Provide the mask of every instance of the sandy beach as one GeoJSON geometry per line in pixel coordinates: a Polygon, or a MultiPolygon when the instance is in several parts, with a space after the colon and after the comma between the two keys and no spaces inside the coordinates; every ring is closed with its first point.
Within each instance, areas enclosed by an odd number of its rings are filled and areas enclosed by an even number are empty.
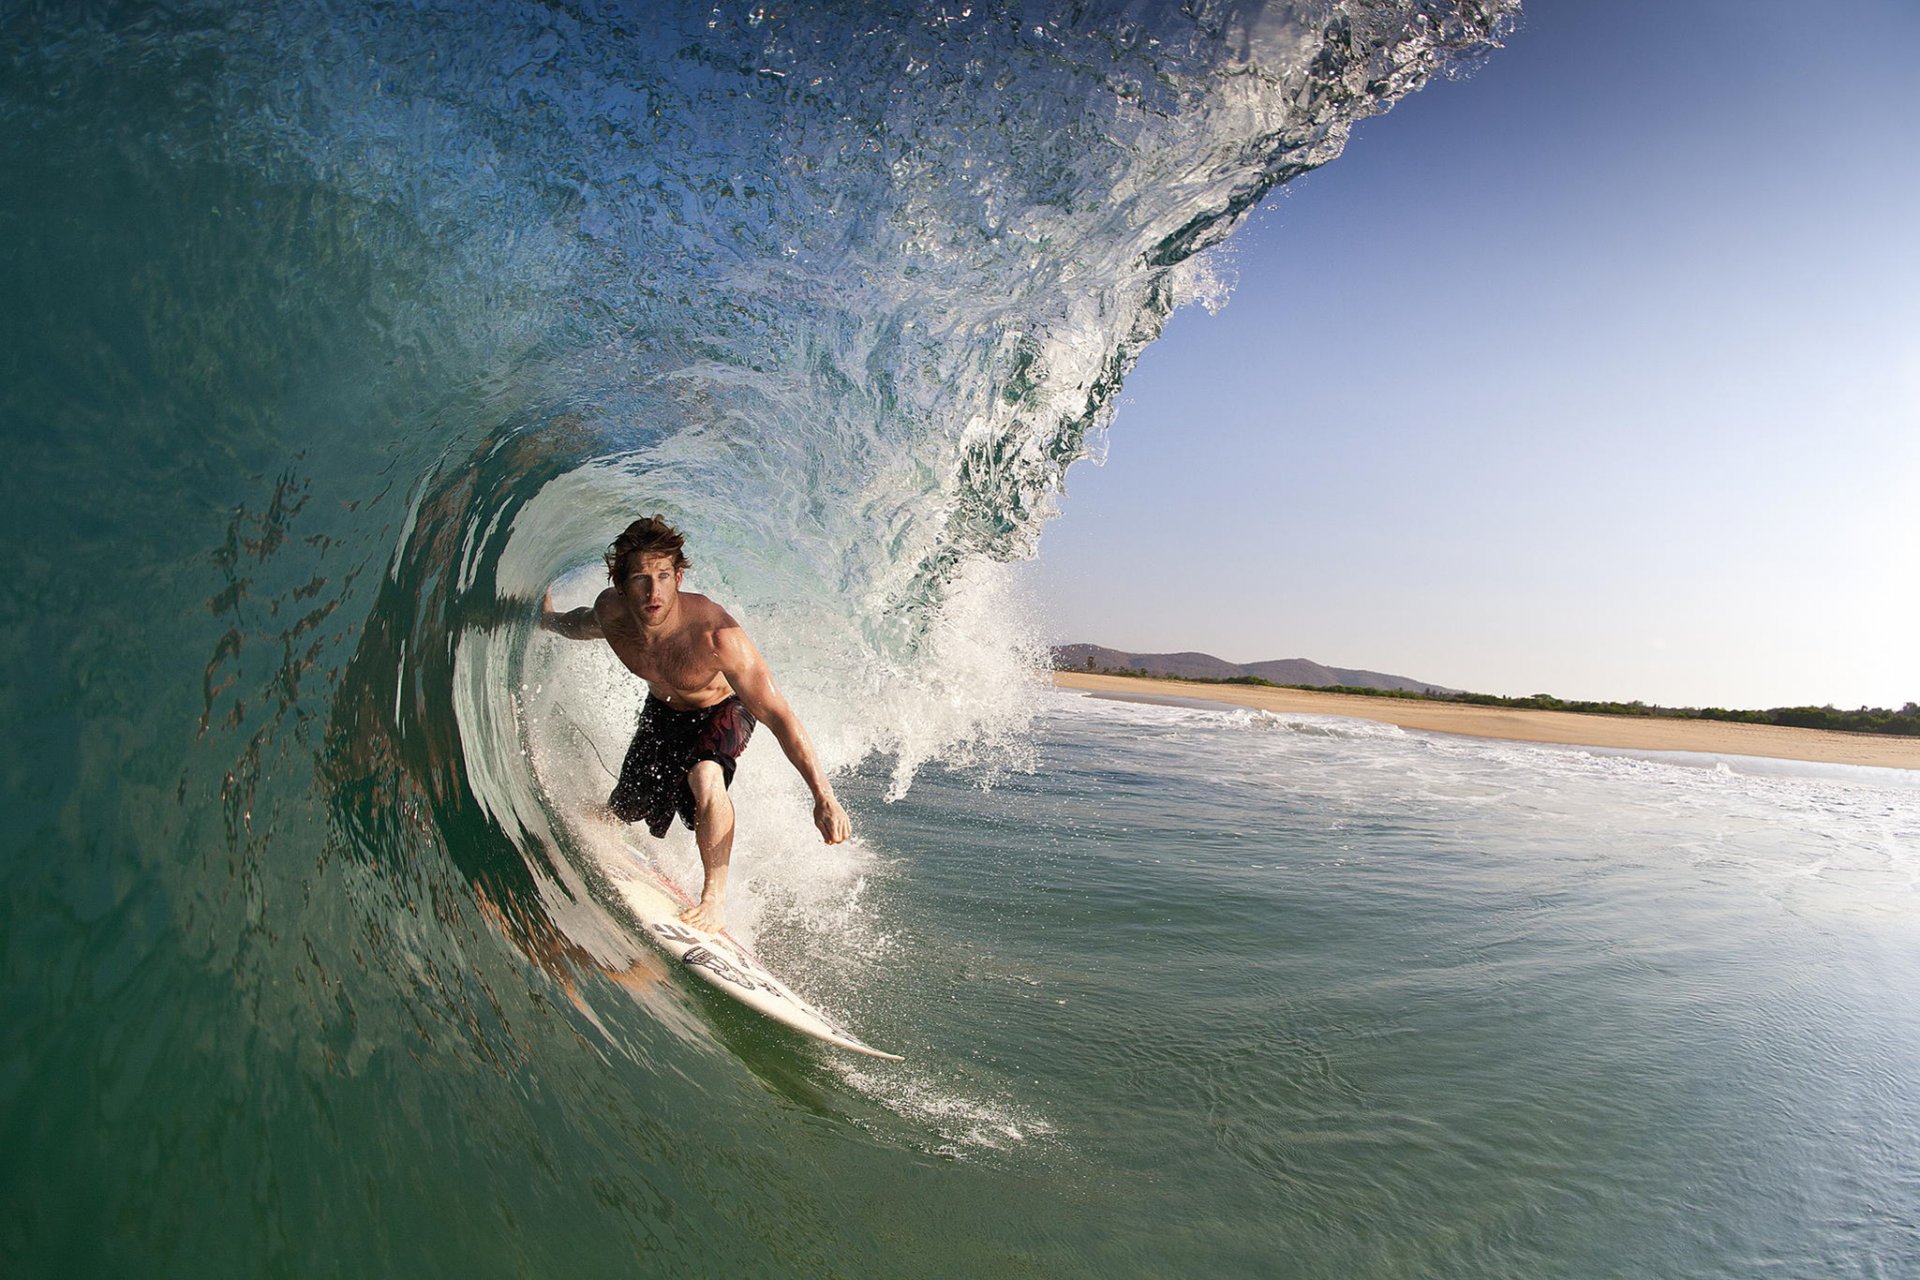
{"type": "Polygon", "coordinates": [[[1372,697],[1245,685],[1226,685],[1061,672],[1054,673],[1056,686],[1109,696],[1193,699],[1269,711],[1358,718],[1394,724],[1403,728],[1518,741],[1637,750],[1700,752],[1920,770],[1920,738],[1844,733],[1819,730],[1698,720],[1647,719],[1372,697]]]}

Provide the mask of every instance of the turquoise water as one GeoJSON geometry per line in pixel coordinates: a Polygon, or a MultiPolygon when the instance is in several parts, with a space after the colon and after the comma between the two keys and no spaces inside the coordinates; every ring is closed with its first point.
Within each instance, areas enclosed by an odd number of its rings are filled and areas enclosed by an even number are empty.
{"type": "MultiPolygon", "coordinates": [[[[1069,462],[1094,451],[1119,381],[1173,307],[1217,292],[1207,253],[1274,184],[1337,155],[1352,121],[1485,52],[1503,9],[1432,4],[929,7],[207,4],[10,7],[0,12],[0,375],[6,824],[0,890],[0,1263],[10,1275],[1072,1275],[1900,1275],[1916,1263],[1914,789],[1900,774],[1784,771],[1454,742],[1368,728],[1062,698],[1034,677],[1040,647],[1012,563],[1031,551],[1069,462]],[[860,839],[830,851],[809,840],[799,785],[763,740],[741,767],[738,928],[799,985],[907,1063],[892,1067],[814,1049],[676,978],[640,942],[619,896],[620,860],[574,819],[629,731],[638,693],[604,654],[532,631],[541,590],[576,598],[611,531],[654,509],[688,529],[700,588],[743,615],[840,778],[860,839]]],[[[693,852],[682,834],[661,855],[686,876],[693,852]]]]}
{"type": "MultiPolygon", "coordinates": [[[[1918,941],[1913,905],[1920,794],[1910,777],[1835,769],[1788,776],[1403,733],[1377,725],[1057,700],[1042,723],[1043,771],[1007,787],[960,861],[1018,885],[1009,902],[981,894],[971,904],[996,922],[987,947],[953,914],[946,935],[995,954],[970,966],[1003,1014],[987,1048],[1038,1115],[1059,1117],[1058,1155],[1100,1172],[1120,1203],[1106,1267],[1183,1272],[1182,1254],[1233,1273],[1318,1275],[1909,1274],[1920,1260],[1914,1222],[1918,941]]],[[[932,823],[895,812],[933,863],[949,805],[974,811],[972,797],[942,790],[932,823]]]]}

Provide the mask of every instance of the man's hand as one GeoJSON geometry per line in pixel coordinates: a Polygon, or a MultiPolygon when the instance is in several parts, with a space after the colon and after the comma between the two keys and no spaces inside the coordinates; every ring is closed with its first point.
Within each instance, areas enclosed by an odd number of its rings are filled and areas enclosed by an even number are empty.
{"type": "Polygon", "coordinates": [[[550,587],[543,595],[540,614],[536,622],[540,628],[569,639],[586,640],[603,638],[604,634],[594,607],[589,606],[562,613],[554,611],[550,587]]]}
{"type": "Polygon", "coordinates": [[[814,809],[814,821],[825,842],[830,845],[844,842],[850,836],[850,820],[831,792],[816,797],[814,809]]]}

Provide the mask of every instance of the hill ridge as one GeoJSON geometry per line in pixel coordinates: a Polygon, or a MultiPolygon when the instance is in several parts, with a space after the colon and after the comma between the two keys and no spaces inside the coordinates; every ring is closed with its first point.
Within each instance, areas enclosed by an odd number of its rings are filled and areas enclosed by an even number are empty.
{"type": "Polygon", "coordinates": [[[1136,653],[1085,643],[1054,645],[1051,652],[1055,670],[1136,671],[1163,677],[1218,680],[1253,677],[1284,685],[1368,687],[1417,693],[1456,694],[1462,690],[1405,676],[1362,669],[1334,667],[1306,658],[1277,659],[1245,664],[1233,663],[1204,652],[1136,653]]]}

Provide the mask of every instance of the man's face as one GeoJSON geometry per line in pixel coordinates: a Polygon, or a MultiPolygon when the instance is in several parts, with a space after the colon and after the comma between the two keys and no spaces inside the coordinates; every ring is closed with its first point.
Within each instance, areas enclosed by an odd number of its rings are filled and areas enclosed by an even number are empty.
{"type": "Polygon", "coordinates": [[[630,563],[627,575],[621,583],[621,593],[628,607],[643,623],[652,624],[663,621],[671,612],[676,602],[682,574],[674,565],[673,556],[651,554],[641,556],[630,563]]]}

